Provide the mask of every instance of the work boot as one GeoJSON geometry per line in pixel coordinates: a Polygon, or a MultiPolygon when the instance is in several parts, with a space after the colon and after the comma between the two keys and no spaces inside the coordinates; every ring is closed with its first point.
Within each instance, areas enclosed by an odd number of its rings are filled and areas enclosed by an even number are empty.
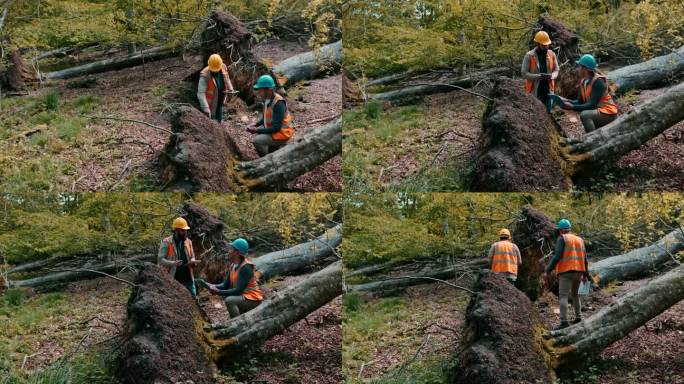
{"type": "Polygon", "coordinates": [[[572,323],[572,324],[576,324],[581,322],[582,320],[582,318],[580,317],[576,318],[575,318],[572,323]]]}
{"type": "Polygon", "coordinates": [[[561,321],[560,325],[553,329],[556,330],[560,330],[568,327],[569,325],[568,321],[561,321]]]}

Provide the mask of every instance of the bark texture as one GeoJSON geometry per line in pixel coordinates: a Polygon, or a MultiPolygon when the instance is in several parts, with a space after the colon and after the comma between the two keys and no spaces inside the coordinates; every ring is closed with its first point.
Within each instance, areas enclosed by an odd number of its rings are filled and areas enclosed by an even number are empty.
{"type": "Polygon", "coordinates": [[[680,77],[684,71],[684,45],[675,51],[667,55],[659,56],[644,62],[619,68],[609,73],[607,77],[617,88],[617,93],[624,93],[630,90],[655,88],[672,82],[680,77]]]}
{"type": "Polygon", "coordinates": [[[35,82],[37,79],[35,72],[29,68],[25,61],[23,59],[19,50],[15,50],[9,54],[8,65],[1,77],[3,88],[11,92],[21,92],[26,90],[28,85],[35,82]]]}
{"type": "Polygon", "coordinates": [[[304,134],[293,139],[282,148],[261,158],[252,161],[239,163],[238,182],[249,189],[263,189],[274,190],[281,189],[290,181],[324,163],[342,152],[342,123],[341,118],[322,127],[311,129],[304,134]]]}
{"type": "Polygon", "coordinates": [[[326,45],[315,51],[311,51],[296,55],[282,61],[273,68],[273,72],[277,75],[280,86],[290,86],[302,80],[309,80],[339,71],[341,67],[342,53],[342,40],[326,45]]]}

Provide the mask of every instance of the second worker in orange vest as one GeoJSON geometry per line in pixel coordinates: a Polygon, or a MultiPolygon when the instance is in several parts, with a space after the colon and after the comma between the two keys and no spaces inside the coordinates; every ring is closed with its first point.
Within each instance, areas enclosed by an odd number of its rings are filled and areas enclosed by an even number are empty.
{"type": "Polygon", "coordinates": [[[500,240],[492,245],[489,252],[489,262],[490,268],[493,272],[505,274],[507,280],[513,284],[517,281],[518,266],[522,264],[521,255],[517,245],[512,243],[510,231],[506,229],[502,229],[499,233],[499,238],[500,240]]]}
{"type": "Polygon", "coordinates": [[[262,119],[255,123],[247,127],[247,131],[256,134],[252,141],[253,145],[260,156],[264,156],[275,151],[285,145],[290,140],[294,133],[294,128],[291,117],[285,99],[275,91],[276,83],[270,75],[261,75],[254,86],[254,90],[261,101],[263,106],[263,110],[262,119]]]}
{"type": "Polygon", "coordinates": [[[234,318],[257,307],[263,300],[263,294],[258,285],[257,278],[257,269],[253,262],[246,256],[249,250],[249,246],[246,240],[239,238],[229,244],[229,259],[232,264],[223,283],[215,285],[209,283],[209,289],[212,294],[216,294],[225,297],[225,303],[231,318],[234,318]]]}
{"type": "Polygon", "coordinates": [[[546,280],[550,272],[555,269],[559,282],[560,326],[556,329],[561,329],[569,326],[567,312],[568,301],[571,297],[574,309],[575,317],[573,324],[581,322],[581,305],[578,292],[581,281],[585,280],[589,277],[588,272],[588,264],[584,242],[582,238],[576,235],[570,233],[571,223],[566,219],[561,219],[557,225],[560,235],[557,242],[554,256],[548,265],[543,277],[546,280]]]}

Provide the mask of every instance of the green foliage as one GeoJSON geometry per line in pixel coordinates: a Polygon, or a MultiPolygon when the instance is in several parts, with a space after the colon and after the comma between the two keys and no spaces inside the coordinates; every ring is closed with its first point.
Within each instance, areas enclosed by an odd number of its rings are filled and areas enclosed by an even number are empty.
{"type": "Polygon", "coordinates": [[[444,384],[452,382],[448,380],[452,365],[451,360],[447,359],[443,360],[436,358],[430,358],[417,361],[409,367],[399,368],[387,374],[380,378],[370,380],[367,384],[444,384]]]}
{"type": "Polygon", "coordinates": [[[111,356],[101,352],[97,352],[89,354],[80,354],[76,356],[69,362],[59,362],[43,370],[30,373],[26,373],[13,371],[6,376],[0,377],[0,384],[108,384],[116,384],[120,383],[113,374],[111,356]]]}
{"type": "Polygon", "coordinates": [[[24,291],[20,288],[12,288],[7,290],[4,294],[4,298],[7,304],[11,306],[21,306],[24,301],[24,291]]]}
{"type": "Polygon", "coordinates": [[[56,111],[59,107],[59,93],[56,91],[51,91],[45,95],[43,101],[44,108],[49,111],[56,111]]]}
{"type": "Polygon", "coordinates": [[[484,256],[501,228],[513,229],[524,207],[533,207],[543,212],[553,221],[563,218],[569,218],[576,232],[590,240],[595,237],[612,238],[617,245],[615,249],[601,249],[591,257],[607,256],[651,244],[684,221],[684,201],[679,193],[611,194],[565,193],[504,194],[484,193],[455,194],[447,193],[399,193],[348,196],[345,202],[345,234],[342,246],[346,268],[389,261],[446,255],[477,257],[484,256]]]}

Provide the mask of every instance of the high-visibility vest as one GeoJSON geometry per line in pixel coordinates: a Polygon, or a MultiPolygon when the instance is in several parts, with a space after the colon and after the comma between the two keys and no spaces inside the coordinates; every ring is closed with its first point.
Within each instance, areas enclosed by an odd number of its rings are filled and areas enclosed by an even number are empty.
{"type": "MultiPolygon", "coordinates": [[[[178,254],[175,249],[175,245],[174,241],[173,236],[163,239],[167,246],[166,255],[165,255],[167,260],[176,261],[180,259],[178,254]]],[[[188,259],[188,262],[195,260],[194,252],[191,240],[187,237],[184,241],[185,251],[186,249],[186,255],[188,259]]],[[[173,267],[162,265],[166,272],[171,273],[174,269],[173,267]]],[[[192,278],[194,282],[194,276],[192,267],[189,263],[188,267],[190,271],[191,278],[192,278]]]]}
{"type": "MultiPolygon", "coordinates": [[[[214,103],[213,105],[214,98],[218,96],[217,86],[211,71],[207,65],[200,73],[200,76],[207,78],[207,88],[205,92],[205,96],[208,104],[212,111],[215,107],[214,103]]],[[[227,68],[225,64],[222,64],[220,72],[224,78],[224,87],[223,92],[226,93],[228,92],[228,87],[229,77],[227,68]]],[[[223,101],[221,100],[217,100],[217,104],[223,101]]]]}
{"type": "MultiPolygon", "coordinates": [[[[286,105],[286,112],[281,124],[280,130],[272,133],[271,135],[273,140],[280,141],[287,141],[293,136],[294,130],[292,126],[292,118],[286,105]]],[[[264,128],[270,128],[273,123],[273,108],[276,103],[280,101],[285,102],[285,99],[280,95],[274,92],[274,99],[269,103],[264,103],[264,128]]]]}
{"type": "Polygon", "coordinates": [[[517,276],[518,268],[518,260],[517,255],[514,251],[515,245],[509,241],[504,240],[496,242],[493,246],[494,248],[492,257],[491,268],[492,271],[498,273],[509,273],[517,276]]]}
{"type": "MultiPolygon", "coordinates": [[[[553,73],[556,68],[557,62],[555,53],[549,49],[547,52],[547,73],[553,73]]],[[[534,49],[531,53],[529,63],[529,73],[539,73],[539,66],[537,60],[537,55],[534,49]]],[[[525,79],[525,89],[527,93],[532,93],[534,89],[534,80],[525,79]]],[[[555,80],[551,79],[549,81],[549,90],[553,93],[555,89],[555,80]]]]}
{"type": "Polygon", "coordinates": [[[618,109],[610,94],[607,80],[605,76],[597,74],[589,81],[585,79],[580,80],[580,84],[579,88],[580,92],[580,101],[583,103],[587,103],[591,96],[591,90],[593,85],[597,80],[602,79],[607,83],[604,92],[597,106],[598,111],[605,114],[614,115],[618,113],[618,109]]]}
{"type": "Polygon", "coordinates": [[[559,274],[570,271],[586,272],[585,259],[586,261],[586,253],[583,239],[573,234],[563,234],[562,236],[564,243],[564,247],[562,253],[561,258],[555,266],[556,274],[559,274]]]}
{"type": "Polygon", "coordinates": [[[254,272],[253,275],[242,294],[245,298],[250,300],[259,301],[263,300],[263,295],[261,291],[258,286],[256,278],[256,267],[252,261],[246,258],[237,268],[231,268],[229,274],[229,281],[232,288],[235,288],[237,283],[240,270],[246,265],[248,264],[252,266],[254,272]]]}

